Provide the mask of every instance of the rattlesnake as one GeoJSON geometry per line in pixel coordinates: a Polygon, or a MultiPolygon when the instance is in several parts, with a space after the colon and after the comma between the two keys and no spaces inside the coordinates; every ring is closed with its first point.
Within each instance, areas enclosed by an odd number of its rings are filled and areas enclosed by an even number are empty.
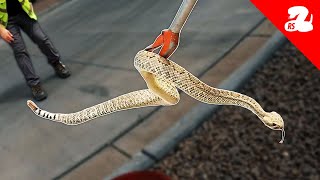
{"type": "Polygon", "coordinates": [[[232,91],[211,87],[200,80],[185,69],[169,59],[166,59],[155,53],[142,50],[136,54],[134,61],[134,65],[144,79],[149,89],[140,90],[131,92],[82,110],[78,112],[66,114],[48,112],[39,108],[34,102],[28,100],[27,104],[30,108],[37,116],[54,121],[63,123],[67,125],[78,125],[99,117],[118,111],[149,106],[157,106],[161,105],[166,106],[178,104],[180,97],[177,88],[180,89],[190,96],[199,101],[210,104],[223,105],[234,105],[243,107],[251,111],[268,127],[274,130],[282,130],[282,138],[280,142],[281,144],[284,139],[284,124],[283,120],[279,114],[275,112],[265,112],[261,106],[252,98],[248,96],[232,91]]]}

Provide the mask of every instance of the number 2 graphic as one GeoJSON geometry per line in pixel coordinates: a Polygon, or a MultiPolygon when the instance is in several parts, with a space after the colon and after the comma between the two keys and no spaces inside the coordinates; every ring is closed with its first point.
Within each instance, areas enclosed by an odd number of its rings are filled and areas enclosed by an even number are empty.
{"type": "Polygon", "coordinates": [[[292,19],[297,16],[298,17],[294,20],[288,21],[285,25],[285,30],[291,32],[295,31],[304,32],[308,32],[313,30],[313,26],[312,23],[313,19],[313,15],[311,13],[311,16],[310,21],[305,21],[309,13],[309,11],[306,7],[302,6],[294,6],[288,9],[289,19],[292,19]]]}

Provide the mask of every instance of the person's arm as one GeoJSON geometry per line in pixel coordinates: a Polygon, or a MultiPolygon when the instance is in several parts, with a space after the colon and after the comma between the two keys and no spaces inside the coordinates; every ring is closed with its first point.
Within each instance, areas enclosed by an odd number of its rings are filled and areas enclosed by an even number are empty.
{"type": "Polygon", "coordinates": [[[0,34],[1,38],[5,40],[6,42],[11,43],[13,41],[14,41],[13,35],[11,34],[9,30],[7,30],[1,23],[0,26],[0,34]]]}

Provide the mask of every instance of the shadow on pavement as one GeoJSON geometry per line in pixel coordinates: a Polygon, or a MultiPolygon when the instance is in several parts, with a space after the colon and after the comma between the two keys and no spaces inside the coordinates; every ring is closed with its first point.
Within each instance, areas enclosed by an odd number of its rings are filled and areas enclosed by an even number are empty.
{"type": "MultiPolygon", "coordinates": [[[[17,84],[17,85],[10,87],[2,93],[0,95],[0,102],[2,103],[6,103],[20,100],[23,99],[27,99],[25,98],[31,99],[32,97],[30,88],[25,84],[17,84]]],[[[42,79],[42,84],[48,83],[54,78],[56,78],[55,75],[52,75],[44,79],[42,79]]]]}

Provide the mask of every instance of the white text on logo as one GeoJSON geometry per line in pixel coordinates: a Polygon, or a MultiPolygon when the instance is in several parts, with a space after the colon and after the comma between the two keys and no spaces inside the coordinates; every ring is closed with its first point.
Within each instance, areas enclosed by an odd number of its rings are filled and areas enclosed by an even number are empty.
{"type": "Polygon", "coordinates": [[[300,32],[308,32],[313,30],[313,24],[312,26],[313,17],[312,13],[309,21],[305,21],[309,13],[309,11],[306,7],[302,6],[294,6],[288,9],[289,19],[292,19],[296,17],[296,16],[298,17],[294,20],[291,20],[286,23],[285,24],[285,30],[289,32],[299,31],[300,32]]]}

